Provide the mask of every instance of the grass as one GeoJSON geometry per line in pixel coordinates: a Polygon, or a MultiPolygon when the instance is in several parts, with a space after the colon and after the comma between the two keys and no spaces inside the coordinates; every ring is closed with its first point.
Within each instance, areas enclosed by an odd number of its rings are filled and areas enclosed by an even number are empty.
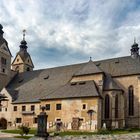
{"type": "MultiPolygon", "coordinates": [[[[102,135],[109,134],[113,135],[116,134],[114,135],[118,134],[122,134],[135,133],[140,132],[140,128],[132,128],[130,129],[123,129],[107,130],[99,130],[98,132],[94,132],[80,131],[72,131],[58,132],[54,132],[54,135],[65,136],[71,135],[75,136],[86,135],[99,135],[104,134],[102,135]]],[[[3,130],[1,131],[7,133],[20,134],[20,130],[18,129],[14,129],[16,130],[3,130]]],[[[36,134],[36,129],[30,129],[29,134],[34,134],[32,135],[36,134]]],[[[30,136],[23,136],[28,139],[28,137],[32,137],[30,136]]],[[[20,137],[19,135],[18,137],[20,137]]]]}
{"type": "MultiPolygon", "coordinates": [[[[7,133],[20,134],[21,130],[17,129],[12,129],[14,130],[2,130],[1,132],[7,133]]],[[[30,129],[29,134],[36,134],[36,129],[30,129]]]]}
{"type": "Polygon", "coordinates": [[[59,132],[58,135],[61,136],[66,136],[71,135],[75,136],[86,135],[92,135],[96,133],[94,132],[86,132],[82,131],[84,132],[80,131],[66,131],[64,132],[59,132]]]}

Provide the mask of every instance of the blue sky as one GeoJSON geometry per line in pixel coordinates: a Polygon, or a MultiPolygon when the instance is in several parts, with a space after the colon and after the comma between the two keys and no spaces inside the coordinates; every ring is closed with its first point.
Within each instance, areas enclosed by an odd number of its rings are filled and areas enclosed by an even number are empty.
{"type": "Polygon", "coordinates": [[[3,25],[5,34],[4,35],[5,39],[8,41],[10,49],[14,58],[19,49],[20,42],[22,39],[22,30],[25,29],[27,30],[26,40],[28,44],[28,50],[32,58],[35,65],[35,69],[39,69],[44,68],[71,64],[84,62],[88,61],[91,55],[93,61],[110,58],[123,56],[130,55],[130,48],[133,43],[135,36],[138,43],[140,42],[140,0],[0,0],[0,23],[3,25]]]}

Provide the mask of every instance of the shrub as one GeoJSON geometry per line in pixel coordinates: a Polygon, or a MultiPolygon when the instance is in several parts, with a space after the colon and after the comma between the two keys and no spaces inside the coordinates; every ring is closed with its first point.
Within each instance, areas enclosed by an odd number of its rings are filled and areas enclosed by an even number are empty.
{"type": "Polygon", "coordinates": [[[28,134],[30,130],[30,128],[26,126],[22,125],[20,126],[19,127],[19,128],[21,131],[20,133],[22,137],[24,135],[28,135],[28,134]]]}
{"type": "Polygon", "coordinates": [[[97,133],[97,134],[108,135],[106,134],[111,134],[111,132],[109,130],[105,129],[99,129],[97,133]]]}

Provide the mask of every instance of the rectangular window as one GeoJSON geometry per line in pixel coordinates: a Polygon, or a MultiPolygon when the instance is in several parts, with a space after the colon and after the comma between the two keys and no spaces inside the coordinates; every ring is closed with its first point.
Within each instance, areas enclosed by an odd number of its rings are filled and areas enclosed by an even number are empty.
{"type": "Polygon", "coordinates": [[[82,107],[83,110],[87,109],[86,108],[86,104],[83,104],[82,107]]]}
{"type": "Polygon", "coordinates": [[[22,111],[26,111],[26,106],[22,106],[22,111]]]}
{"type": "Polygon", "coordinates": [[[35,106],[33,105],[31,105],[31,111],[34,111],[35,110],[35,106]]]}
{"type": "Polygon", "coordinates": [[[56,104],[56,110],[61,110],[61,104],[56,104]]]}
{"type": "Polygon", "coordinates": [[[62,120],[58,118],[57,120],[56,118],[56,121],[60,121],[62,120]]]}
{"type": "Polygon", "coordinates": [[[50,110],[50,104],[46,104],[46,110],[50,110]]]}
{"type": "Polygon", "coordinates": [[[37,117],[35,117],[33,121],[36,125],[37,122],[37,117]]]}
{"type": "Polygon", "coordinates": [[[14,106],[13,111],[17,111],[17,106],[14,106]]]}
{"type": "Polygon", "coordinates": [[[16,118],[16,123],[21,123],[21,121],[22,123],[21,118],[16,118]]]}
{"type": "Polygon", "coordinates": [[[1,64],[6,65],[7,61],[5,58],[1,57],[1,64]]]}
{"type": "Polygon", "coordinates": [[[7,108],[5,108],[5,111],[7,111],[7,108]]]}
{"type": "Polygon", "coordinates": [[[5,69],[3,68],[2,67],[2,72],[5,73],[5,69]]]}

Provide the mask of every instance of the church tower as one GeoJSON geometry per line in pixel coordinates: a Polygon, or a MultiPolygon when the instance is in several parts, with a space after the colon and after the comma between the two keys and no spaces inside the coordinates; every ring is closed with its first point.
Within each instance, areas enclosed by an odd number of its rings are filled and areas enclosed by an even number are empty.
{"type": "Polygon", "coordinates": [[[139,49],[138,45],[135,40],[134,38],[134,43],[131,47],[131,57],[134,59],[138,57],[139,55],[139,49]]]}
{"type": "Polygon", "coordinates": [[[3,27],[0,23],[0,92],[2,88],[9,82],[11,74],[11,58],[12,56],[10,51],[8,45],[7,41],[6,41],[3,36],[4,30],[3,32],[3,27]]]}
{"type": "Polygon", "coordinates": [[[33,71],[34,66],[31,58],[29,53],[27,51],[28,46],[27,48],[27,42],[25,40],[25,32],[27,31],[23,30],[23,40],[21,42],[20,47],[19,45],[20,49],[15,58],[13,62],[12,63],[12,70],[17,71],[20,73],[23,72],[29,71],[33,71]]]}

